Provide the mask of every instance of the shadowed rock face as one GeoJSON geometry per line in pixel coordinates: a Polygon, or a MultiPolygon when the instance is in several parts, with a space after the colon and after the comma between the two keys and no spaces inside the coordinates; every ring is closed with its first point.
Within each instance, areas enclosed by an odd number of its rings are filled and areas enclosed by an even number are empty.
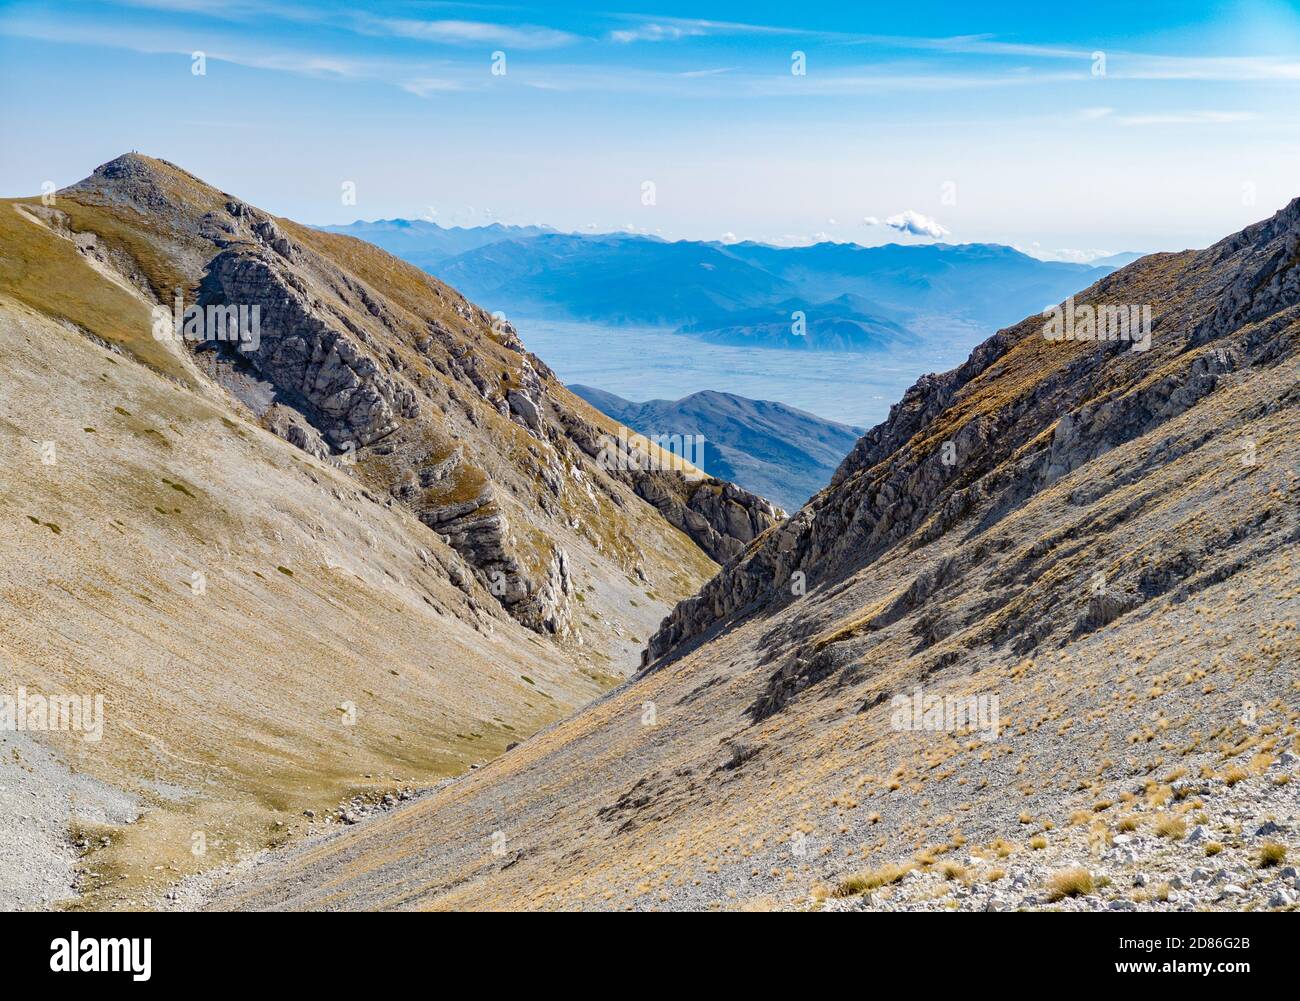
{"type": "MultiPolygon", "coordinates": [[[[230,250],[223,251],[210,263],[200,305],[235,303],[259,306],[263,341],[257,349],[240,352],[259,374],[277,387],[335,449],[369,445],[396,430],[398,416],[413,420],[421,415],[414,390],[385,371],[380,364],[339,321],[313,308],[306,283],[292,283],[292,273],[281,267],[276,257],[263,250],[230,250]]],[[[291,246],[283,237],[273,236],[273,241],[292,253],[291,246]]]]}
{"type": "Polygon", "coordinates": [[[633,483],[637,494],[650,503],[672,524],[682,530],[716,562],[728,563],[742,553],[747,544],[778,521],[778,512],[773,505],[733,484],[709,477],[696,482],[686,481],[678,473],[662,471],[638,475],[633,483]]]}
{"type": "Polygon", "coordinates": [[[735,487],[714,482],[707,491],[673,473],[607,473],[579,443],[597,440],[601,431],[540,361],[526,353],[515,331],[436,281],[362,244],[299,227],[212,189],[172,166],[131,154],[104,165],[70,190],[77,198],[125,212],[142,224],[184,236],[186,253],[177,255],[178,270],[194,281],[186,305],[256,307],[261,325],[256,344],[204,343],[199,349],[217,380],[252,408],[269,429],[310,454],[340,460],[367,484],[407,506],[461,555],[481,585],[512,615],[538,632],[569,633],[574,589],[567,536],[584,520],[621,541],[603,555],[628,572],[642,563],[637,533],[619,522],[627,501],[620,483],[642,496],[716,561],[729,558],[776,518],[771,506],[735,487]]]}

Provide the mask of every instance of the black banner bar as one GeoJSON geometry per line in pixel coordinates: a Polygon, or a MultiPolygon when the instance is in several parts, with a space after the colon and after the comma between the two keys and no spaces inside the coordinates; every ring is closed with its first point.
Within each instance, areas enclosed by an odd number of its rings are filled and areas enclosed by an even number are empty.
{"type": "MultiPolygon", "coordinates": [[[[652,941],[657,932],[667,946],[689,943],[672,918],[650,918],[630,939],[628,926],[609,914],[586,920],[579,939],[570,939],[568,921],[501,925],[498,918],[467,914],[398,914],[40,913],[0,915],[0,949],[6,987],[67,981],[82,988],[111,980],[128,989],[163,985],[244,986],[254,971],[259,988],[281,986],[292,989],[335,979],[418,968],[431,959],[457,964],[457,973],[497,977],[501,969],[491,957],[495,949],[510,957],[506,969],[554,969],[561,963],[581,961],[585,981],[606,966],[615,974],[638,966],[649,976],[655,964],[688,961],[687,954],[669,958],[652,941]]],[[[730,920],[767,922],[763,928],[730,926],[729,931],[765,936],[755,942],[780,942],[791,958],[818,954],[847,974],[864,955],[864,943],[880,969],[921,969],[957,977],[1011,962],[1017,983],[1037,974],[1063,981],[1094,984],[1098,978],[1213,982],[1226,988],[1250,976],[1292,977],[1295,919],[1280,914],[1166,913],[1110,914],[1022,914],[798,914],[775,920],[737,915],[730,920]]],[[[734,986],[738,964],[717,958],[707,964],[734,986]]]]}

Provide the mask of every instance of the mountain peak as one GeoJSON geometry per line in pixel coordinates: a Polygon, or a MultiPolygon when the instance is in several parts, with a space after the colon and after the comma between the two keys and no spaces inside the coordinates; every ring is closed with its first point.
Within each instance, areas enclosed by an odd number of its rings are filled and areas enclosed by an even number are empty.
{"type": "Polygon", "coordinates": [[[67,193],[84,195],[106,201],[132,203],[143,212],[167,208],[189,207],[207,211],[225,201],[229,196],[169,161],[130,151],[100,165],[87,177],[64,189],[67,193]]]}

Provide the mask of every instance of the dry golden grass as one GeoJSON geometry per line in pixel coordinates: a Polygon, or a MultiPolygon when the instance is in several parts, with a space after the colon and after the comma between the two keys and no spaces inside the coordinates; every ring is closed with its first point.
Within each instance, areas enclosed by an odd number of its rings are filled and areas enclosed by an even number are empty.
{"type": "Polygon", "coordinates": [[[174,378],[189,382],[189,373],[170,344],[153,339],[151,309],[145,300],[109,280],[89,267],[72,242],[56,234],[33,217],[31,204],[9,200],[0,202],[0,244],[5,250],[0,256],[0,292],[44,314],[65,320],[109,343],[118,345],[147,365],[174,378]]]}
{"type": "Polygon", "coordinates": [[[1275,841],[1270,841],[1261,846],[1258,853],[1257,867],[1262,868],[1269,868],[1279,866],[1285,861],[1287,852],[1285,845],[1275,841]]]}
{"type": "Polygon", "coordinates": [[[946,862],[940,868],[940,872],[945,880],[965,880],[967,875],[967,871],[964,866],[954,862],[946,862]]]}
{"type": "Polygon", "coordinates": [[[1223,776],[1223,780],[1229,787],[1234,786],[1240,782],[1249,778],[1249,773],[1244,769],[1235,765],[1226,770],[1223,776]]]}
{"type": "Polygon", "coordinates": [[[842,898],[854,896],[897,882],[912,869],[909,865],[888,864],[887,865],[850,876],[841,882],[832,893],[833,897],[842,898]]]}
{"type": "Polygon", "coordinates": [[[1053,902],[1070,897],[1076,897],[1091,894],[1095,889],[1095,883],[1092,874],[1087,870],[1081,867],[1061,871],[1053,875],[1049,882],[1048,889],[1048,900],[1053,902]]]}
{"type": "Polygon", "coordinates": [[[1186,821],[1180,816],[1166,813],[1159,816],[1154,823],[1154,831],[1159,837],[1171,840],[1180,840],[1185,836],[1187,829],[1186,821]]]}

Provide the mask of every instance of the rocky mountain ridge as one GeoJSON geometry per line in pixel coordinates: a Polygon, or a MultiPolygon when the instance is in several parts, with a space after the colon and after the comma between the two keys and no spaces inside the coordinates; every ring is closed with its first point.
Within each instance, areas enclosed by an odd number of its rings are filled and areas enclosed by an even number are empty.
{"type": "MultiPolygon", "coordinates": [[[[673,498],[670,521],[716,558],[725,558],[773,520],[754,500],[732,490],[729,503],[751,510],[743,536],[731,537],[727,508],[689,503],[699,489],[673,474],[654,474],[654,486],[641,486],[639,471],[599,470],[595,465],[602,428],[562,388],[544,363],[526,352],[515,330],[439,283],[376,258],[378,273],[349,271],[358,258],[345,240],[298,227],[189,179],[180,197],[165,175],[177,168],[130,154],[106,164],[68,190],[68,196],[93,205],[164,216],[174,230],[188,234],[198,254],[211,253],[197,282],[196,306],[257,306],[261,319],[261,342],[255,350],[229,342],[204,343],[211,373],[276,432],[317,458],[343,457],[368,486],[405,504],[463,557],[479,583],[522,623],[561,636],[572,627],[573,583],[563,537],[583,507],[612,522],[623,497],[603,473],[616,472],[632,489],[673,498]],[[480,438],[499,434],[507,461],[494,461],[480,438]],[[401,297],[379,291],[388,276],[403,281],[401,297]],[[542,527],[529,509],[535,504],[550,527],[542,527]]],[[[625,538],[608,554],[630,572],[637,562],[636,545],[625,538]]]]}

